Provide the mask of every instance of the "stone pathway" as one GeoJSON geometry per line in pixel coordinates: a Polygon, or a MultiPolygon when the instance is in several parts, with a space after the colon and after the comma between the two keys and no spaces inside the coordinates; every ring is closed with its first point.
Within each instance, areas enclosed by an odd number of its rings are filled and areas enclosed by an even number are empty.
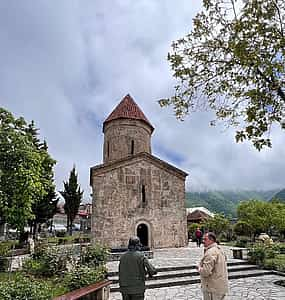
{"type": "MultiPolygon", "coordinates": [[[[280,300],[285,299],[285,288],[280,286],[274,285],[273,282],[281,278],[281,277],[274,275],[270,275],[262,277],[254,278],[248,278],[238,279],[230,281],[230,290],[229,294],[225,300],[280,300]]],[[[200,288],[200,284],[193,284],[193,285],[174,287],[165,288],[153,289],[146,290],[145,300],[201,300],[202,296],[200,288]]],[[[122,300],[120,293],[111,293],[110,300],[122,300]]]]}
{"type": "MultiPolygon", "coordinates": [[[[193,265],[197,265],[203,255],[203,246],[199,247],[201,248],[196,247],[196,244],[191,242],[188,247],[178,248],[154,249],[154,258],[150,260],[153,265],[157,267],[171,267],[178,266],[193,265]]],[[[118,261],[107,262],[108,271],[118,271],[118,261]]],[[[228,261],[238,261],[237,259],[233,260],[232,253],[230,247],[222,246],[225,253],[227,255],[228,261]]]]}
{"type": "MultiPolygon", "coordinates": [[[[273,282],[285,278],[277,275],[266,275],[266,276],[246,278],[231,280],[230,283],[230,291],[227,300],[280,300],[285,299],[285,288],[274,284],[273,282]]],[[[154,250],[154,257],[151,261],[155,266],[160,267],[190,265],[196,265],[203,254],[203,247],[198,248],[191,242],[188,247],[173,249],[164,249],[154,250]]],[[[145,300],[198,300],[202,299],[200,284],[191,284],[193,285],[178,286],[165,288],[151,289],[146,290],[145,300]]],[[[107,266],[110,272],[118,269],[118,262],[109,262],[107,266]]],[[[232,259],[232,254],[229,247],[224,247],[224,250],[227,255],[229,261],[237,261],[232,259]]],[[[122,300],[120,293],[111,293],[110,300],[122,300]]]]}

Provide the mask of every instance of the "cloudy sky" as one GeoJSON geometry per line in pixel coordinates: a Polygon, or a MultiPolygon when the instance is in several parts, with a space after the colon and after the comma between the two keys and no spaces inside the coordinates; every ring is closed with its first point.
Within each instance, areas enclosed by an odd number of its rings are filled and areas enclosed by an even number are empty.
{"type": "Polygon", "coordinates": [[[138,0],[72,1],[29,0],[23,1],[0,1],[0,105],[13,113],[17,117],[22,116],[28,121],[34,120],[40,131],[41,137],[47,141],[51,155],[56,159],[55,177],[58,190],[63,188],[63,180],[67,180],[71,169],[74,163],[78,171],[80,184],[85,191],[84,199],[89,200],[89,167],[102,163],[102,144],[103,140],[102,123],[113,109],[126,94],[130,93],[155,128],[152,140],[152,150],[153,154],[189,173],[186,190],[237,189],[272,189],[285,187],[284,173],[285,167],[285,134],[277,128],[272,130],[273,148],[259,153],[249,144],[235,144],[233,131],[220,127],[214,128],[209,126],[209,122],[212,118],[210,113],[198,113],[181,122],[176,120],[171,109],[161,109],[157,103],[158,99],[172,95],[174,83],[166,57],[172,41],[184,35],[191,29],[193,17],[201,6],[201,0],[138,0]]]}

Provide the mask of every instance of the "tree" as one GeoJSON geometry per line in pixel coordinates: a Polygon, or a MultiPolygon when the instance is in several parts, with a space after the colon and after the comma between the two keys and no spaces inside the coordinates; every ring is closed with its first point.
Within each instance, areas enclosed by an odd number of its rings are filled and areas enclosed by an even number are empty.
{"type": "Polygon", "coordinates": [[[279,233],[279,235],[281,235],[285,236],[285,217],[284,219],[285,213],[285,203],[283,202],[279,202],[278,200],[274,200],[270,202],[269,201],[270,211],[271,209],[272,226],[272,230],[279,233]]]}
{"type": "Polygon", "coordinates": [[[32,205],[32,210],[34,215],[34,219],[30,220],[29,224],[31,229],[31,232],[35,238],[35,236],[39,229],[38,225],[39,226],[44,223],[53,218],[53,216],[57,213],[58,209],[57,206],[59,199],[56,194],[54,190],[53,191],[52,188],[47,192],[47,194],[37,201],[32,205]]]}
{"type": "Polygon", "coordinates": [[[45,140],[42,144],[38,137],[38,130],[35,126],[33,120],[28,126],[26,131],[30,136],[32,140],[34,145],[40,154],[42,167],[41,170],[41,181],[45,192],[42,196],[37,198],[33,203],[32,210],[34,217],[29,223],[31,228],[31,231],[34,237],[38,229],[38,226],[44,223],[53,217],[57,210],[57,204],[59,200],[56,196],[54,180],[54,173],[53,168],[56,162],[48,153],[48,146],[45,140]]]}
{"type": "Polygon", "coordinates": [[[272,211],[269,206],[269,203],[267,202],[256,200],[251,200],[247,201],[244,201],[240,202],[237,209],[238,216],[238,220],[247,222],[253,229],[254,236],[255,236],[263,232],[264,232],[268,233],[273,224],[272,215],[272,211]]]}
{"type": "Polygon", "coordinates": [[[39,152],[34,145],[30,135],[27,132],[27,125],[25,121],[22,117],[17,119],[11,113],[0,107],[0,211],[1,217],[9,224],[15,228],[21,233],[28,221],[34,217],[32,210],[32,206],[36,199],[45,195],[44,187],[41,180],[42,168],[42,158],[39,152]]]}
{"type": "Polygon", "coordinates": [[[74,166],[70,173],[69,180],[68,182],[64,182],[64,191],[60,192],[62,196],[63,196],[65,200],[64,209],[67,216],[67,228],[71,236],[72,234],[72,228],[73,222],[78,212],[81,200],[83,195],[83,191],[81,191],[80,187],[78,184],[77,174],[76,173],[75,168],[74,166]]]}
{"type": "Polygon", "coordinates": [[[239,236],[251,236],[253,234],[254,230],[254,229],[248,222],[239,220],[233,227],[234,233],[239,236]]]}
{"type": "Polygon", "coordinates": [[[285,221],[284,217],[285,211],[285,204],[273,201],[271,202],[267,202],[256,200],[249,200],[240,202],[237,209],[239,221],[243,221],[249,224],[251,228],[253,228],[254,237],[255,236],[263,232],[271,234],[276,231],[282,234],[285,230],[285,221]]]}
{"type": "Polygon", "coordinates": [[[175,92],[174,96],[159,101],[161,106],[173,106],[177,118],[183,120],[186,115],[198,110],[212,108],[216,115],[216,119],[209,124],[215,125],[217,121],[223,121],[228,126],[234,126],[236,130],[236,142],[242,142],[248,138],[259,151],[265,146],[271,147],[271,141],[269,136],[271,124],[278,123],[285,129],[285,93],[284,89],[285,81],[285,4],[284,0],[250,0],[246,1],[230,0],[203,0],[203,10],[195,16],[193,23],[193,29],[188,35],[172,43],[172,52],[168,54],[168,59],[178,83],[175,87],[175,92]]]}
{"type": "Polygon", "coordinates": [[[222,233],[224,232],[225,233],[227,232],[230,226],[230,223],[228,219],[226,218],[221,214],[215,214],[214,217],[210,218],[206,220],[202,223],[202,226],[210,231],[213,231],[218,236],[222,233]]]}

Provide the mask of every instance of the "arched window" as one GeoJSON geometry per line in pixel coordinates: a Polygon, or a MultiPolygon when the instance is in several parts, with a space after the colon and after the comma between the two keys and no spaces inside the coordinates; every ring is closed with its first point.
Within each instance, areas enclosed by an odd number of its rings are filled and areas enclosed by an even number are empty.
{"type": "Polygon", "coordinates": [[[135,154],[134,153],[134,140],[132,140],[131,143],[131,155],[135,154]]]}
{"type": "Polygon", "coordinates": [[[141,194],[142,198],[142,207],[145,207],[146,205],[146,198],[145,185],[142,185],[141,192],[142,196],[141,194]]]}

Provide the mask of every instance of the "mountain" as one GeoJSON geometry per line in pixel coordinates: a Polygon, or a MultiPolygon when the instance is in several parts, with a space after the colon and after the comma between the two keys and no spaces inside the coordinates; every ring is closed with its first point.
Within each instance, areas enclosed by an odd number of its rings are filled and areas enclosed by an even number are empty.
{"type": "Polygon", "coordinates": [[[274,194],[272,198],[271,197],[271,201],[275,199],[280,201],[285,202],[285,189],[282,189],[282,190],[274,194]]]}
{"type": "MultiPolygon", "coordinates": [[[[249,191],[221,191],[199,192],[186,192],[186,207],[192,207],[201,206],[205,207],[211,211],[218,213],[222,213],[228,216],[236,217],[237,213],[236,210],[237,206],[240,201],[254,199],[266,201],[270,201],[274,195],[276,195],[278,191],[277,190],[261,191],[249,191]]],[[[285,188],[284,191],[284,197],[285,195],[285,188]]]]}

